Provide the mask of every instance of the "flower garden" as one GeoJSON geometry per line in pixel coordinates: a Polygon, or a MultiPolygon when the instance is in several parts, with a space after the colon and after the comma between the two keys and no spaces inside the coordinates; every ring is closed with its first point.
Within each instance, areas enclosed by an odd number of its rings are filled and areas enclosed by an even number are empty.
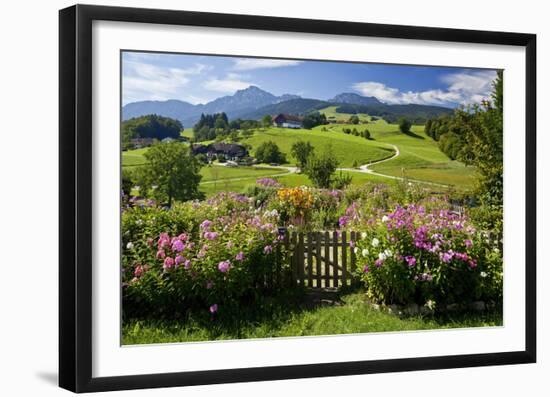
{"type": "Polygon", "coordinates": [[[326,190],[306,187],[284,188],[273,179],[262,178],[244,194],[222,192],[207,200],[178,203],[169,208],[164,208],[151,201],[123,197],[122,224],[122,280],[124,343],[144,343],[153,341],[176,341],[265,336],[349,333],[349,327],[342,325],[342,329],[322,325],[321,317],[347,312],[341,323],[358,324],[352,331],[423,329],[501,324],[502,278],[502,227],[487,221],[496,217],[480,207],[455,212],[450,197],[432,192],[417,185],[402,183],[395,186],[372,184],[340,190],[326,190]],[[339,304],[334,307],[313,308],[307,303],[308,289],[288,282],[291,275],[289,260],[293,247],[284,244],[284,235],[291,231],[355,231],[356,239],[348,242],[357,260],[353,286],[337,292],[339,304]],[[372,311],[396,306],[415,305],[429,310],[415,313],[412,318],[372,311]],[[473,312],[470,307],[477,302],[483,302],[483,313],[473,312]],[[303,326],[306,317],[317,325],[311,328],[303,326]],[[153,332],[154,336],[142,340],[137,336],[153,332]]]}

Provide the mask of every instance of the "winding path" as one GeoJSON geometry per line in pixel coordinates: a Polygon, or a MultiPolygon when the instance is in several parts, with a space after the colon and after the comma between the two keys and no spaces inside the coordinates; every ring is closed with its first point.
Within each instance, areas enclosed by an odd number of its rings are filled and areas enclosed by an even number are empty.
{"type": "MultiPolygon", "coordinates": [[[[400,155],[400,150],[396,145],[388,144],[394,151],[394,154],[390,157],[365,164],[360,166],[359,169],[353,168],[337,168],[338,171],[343,171],[363,173],[369,174],[380,177],[385,178],[402,181],[405,180],[411,182],[424,184],[441,187],[451,187],[451,185],[444,184],[396,176],[379,173],[369,168],[369,167],[389,161],[393,160],[400,155]]],[[[285,169],[287,173],[280,173],[269,175],[264,175],[261,177],[274,177],[292,174],[298,172],[298,167],[278,165],[280,166],[269,166],[272,168],[285,169]]],[[[254,178],[254,176],[249,176],[243,177],[222,179],[215,181],[209,181],[203,182],[200,184],[207,184],[227,182],[243,180],[254,178]]],[[[227,164],[222,164],[216,163],[215,166],[227,166],[227,164]]],[[[263,167],[258,165],[253,165],[253,167],[263,167]]]]}

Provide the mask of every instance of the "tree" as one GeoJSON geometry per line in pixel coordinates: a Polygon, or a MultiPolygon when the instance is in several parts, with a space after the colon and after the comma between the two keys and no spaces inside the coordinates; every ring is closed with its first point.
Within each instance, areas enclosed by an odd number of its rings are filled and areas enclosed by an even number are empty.
{"type": "Polygon", "coordinates": [[[353,124],[358,124],[359,122],[359,117],[356,115],[352,115],[349,120],[350,123],[353,124]]]}
{"type": "Polygon", "coordinates": [[[198,188],[201,178],[200,171],[201,165],[199,161],[193,156],[189,147],[179,142],[172,142],[168,143],[159,143],[151,146],[144,156],[148,162],[139,169],[139,183],[143,190],[148,193],[152,189],[152,194],[158,201],[165,202],[170,207],[174,199],[182,201],[186,200],[190,200],[203,197],[198,188]]]}
{"type": "Polygon", "coordinates": [[[272,118],[270,115],[266,115],[262,117],[261,122],[263,127],[266,128],[270,127],[272,124],[272,118]]]}
{"type": "Polygon", "coordinates": [[[475,105],[470,108],[457,110],[453,119],[460,120],[463,133],[463,147],[459,158],[467,164],[474,165],[478,171],[477,190],[481,201],[490,205],[502,206],[503,200],[503,82],[503,73],[499,71],[493,84],[492,101],[484,101],[481,106],[475,105]]]}
{"type": "Polygon", "coordinates": [[[325,149],[320,156],[312,155],[309,158],[305,169],[305,173],[316,187],[323,188],[330,188],[332,184],[332,178],[338,167],[339,163],[334,154],[331,146],[329,144],[325,149]]]}
{"type": "Polygon", "coordinates": [[[286,158],[284,154],[280,150],[278,146],[272,141],[266,141],[259,145],[255,152],[255,156],[258,162],[263,163],[277,163],[281,164],[286,162],[286,158]]]}
{"type": "Polygon", "coordinates": [[[121,123],[121,131],[123,146],[127,147],[133,138],[152,138],[160,140],[167,138],[179,139],[183,127],[180,121],[174,119],[153,114],[130,119],[121,123]]]}
{"type": "Polygon", "coordinates": [[[243,129],[241,132],[242,137],[245,139],[249,138],[255,133],[252,130],[248,129],[243,129]]]}
{"type": "Polygon", "coordinates": [[[299,140],[292,145],[291,149],[291,153],[297,161],[297,166],[301,169],[299,170],[304,170],[305,167],[309,158],[314,152],[314,148],[309,141],[305,142],[301,140],[299,140]]]}
{"type": "Polygon", "coordinates": [[[366,128],[363,132],[363,137],[366,139],[371,139],[371,135],[369,130],[367,129],[366,128]]]}
{"type": "Polygon", "coordinates": [[[302,122],[303,128],[308,129],[310,129],[318,125],[322,125],[327,124],[327,120],[325,114],[322,114],[318,112],[314,112],[305,116],[302,122]]]}
{"type": "Polygon", "coordinates": [[[412,126],[411,122],[407,119],[403,117],[399,119],[398,123],[400,131],[405,134],[410,133],[411,126],[412,126]]]}

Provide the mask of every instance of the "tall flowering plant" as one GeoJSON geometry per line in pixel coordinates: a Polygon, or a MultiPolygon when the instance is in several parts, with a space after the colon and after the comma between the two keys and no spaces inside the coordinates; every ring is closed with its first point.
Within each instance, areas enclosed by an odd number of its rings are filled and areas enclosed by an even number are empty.
{"type": "Polygon", "coordinates": [[[192,207],[194,218],[191,227],[173,232],[163,231],[154,236],[146,237],[148,250],[135,259],[131,252],[136,246],[125,247],[123,252],[127,260],[124,289],[125,305],[130,309],[145,305],[154,311],[184,310],[195,307],[201,308],[212,314],[231,306],[242,304],[242,299],[252,299],[266,287],[264,280],[276,271],[277,260],[286,270],[281,256],[285,255],[284,250],[277,226],[279,216],[276,211],[258,212],[252,208],[244,197],[225,193],[206,202],[183,204],[192,207]]]}
{"type": "Polygon", "coordinates": [[[350,207],[344,226],[360,230],[358,241],[352,242],[359,266],[359,276],[365,283],[369,295],[372,299],[383,302],[404,304],[413,302],[421,304],[431,301],[437,304],[460,303],[470,302],[482,298],[495,299],[501,289],[502,271],[502,262],[494,247],[484,238],[484,233],[477,230],[466,216],[454,213],[447,209],[433,209],[429,211],[422,205],[407,205],[388,212],[382,211],[376,216],[366,219],[362,218],[357,208],[350,207]]]}

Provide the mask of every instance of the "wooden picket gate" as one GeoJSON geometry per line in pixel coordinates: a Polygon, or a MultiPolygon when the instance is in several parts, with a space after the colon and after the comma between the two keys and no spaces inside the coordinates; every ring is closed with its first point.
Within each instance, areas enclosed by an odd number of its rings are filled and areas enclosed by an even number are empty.
{"type": "Polygon", "coordinates": [[[351,285],[354,280],[353,274],[356,269],[356,257],[353,249],[350,245],[350,241],[356,241],[356,232],[349,232],[326,231],[322,232],[293,232],[285,234],[285,246],[291,251],[290,260],[292,276],[291,281],[308,288],[336,288],[346,285],[351,285]]]}

